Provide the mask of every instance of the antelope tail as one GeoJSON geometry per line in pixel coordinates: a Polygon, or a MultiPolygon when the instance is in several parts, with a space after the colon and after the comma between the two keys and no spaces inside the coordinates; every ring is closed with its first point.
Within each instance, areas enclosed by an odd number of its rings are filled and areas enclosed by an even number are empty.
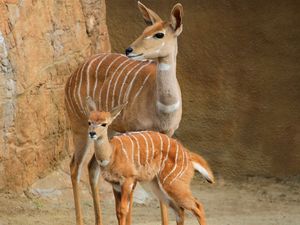
{"type": "Polygon", "coordinates": [[[193,152],[190,152],[190,156],[194,169],[196,170],[205,177],[206,180],[210,183],[214,183],[214,177],[212,172],[207,162],[199,155],[193,152]]]}

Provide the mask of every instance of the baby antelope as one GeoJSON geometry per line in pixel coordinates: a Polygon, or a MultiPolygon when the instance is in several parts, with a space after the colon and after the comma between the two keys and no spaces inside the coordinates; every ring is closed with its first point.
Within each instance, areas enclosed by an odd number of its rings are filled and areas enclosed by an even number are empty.
{"type": "MultiPolygon", "coordinates": [[[[196,169],[199,172],[205,177],[208,182],[213,183],[214,179],[213,175],[206,161],[199,155],[188,150],[180,143],[176,140],[158,132],[149,131],[133,132],[126,133],[119,136],[114,136],[110,141],[108,138],[108,127],[126,105],[121,105],[109,112],[101,112],[96,110],[96,104],[88,97],[87,102],[90,110],[89,123],[89,137],[95,141],[95,153],[90,163],[90,180],[97,180],[98,175],[93,173],[93,167],[100,165],[102,175],[106,181],[112,184],[113,190],[115,197],[117,218],[120,225],[129,225],[131,221],[130,217],[131,211],[133,191],[137,182],[142,182],[150,186],[155,195],[162,201],[171,207],[175,211],[177,225],[184,225],[184,209],[189,210],[194,214],[201,225],[206,225],[204,211],[202,205],[192,195],[190,188],[190,183],[196,169]]],[[[93,196],[95,204],[99,204],[97,200],[93,196]]],[[[93,183],[91,181],[92,189],[94,191],[93,183]]]]}

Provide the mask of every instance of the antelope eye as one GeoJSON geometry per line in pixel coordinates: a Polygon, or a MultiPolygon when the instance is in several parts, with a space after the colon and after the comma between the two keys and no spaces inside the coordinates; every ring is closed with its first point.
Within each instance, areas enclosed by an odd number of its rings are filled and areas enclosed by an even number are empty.
{"type": "Polygon", "coordinates": [[[107,125],[107,123],[105,123],[101,124],[102,127],[106,127],[107,125]]]}
{"type": "Polygon", "coordinates": [[[91,124],[91,122],[88,122],[89,127],[91,124]]]}
{"type": "Polygon", "coordinates": [[[157,33],[153,36],[156,38],[160,39],[164,37],[164,33],[157,33]]]}

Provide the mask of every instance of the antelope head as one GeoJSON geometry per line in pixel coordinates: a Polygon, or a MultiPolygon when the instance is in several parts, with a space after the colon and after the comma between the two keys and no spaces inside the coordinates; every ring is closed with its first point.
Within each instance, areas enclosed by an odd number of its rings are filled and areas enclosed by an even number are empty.
{"type": "Polygon", "coordinates": [[[183,9],[182,5],[178,3],[174,6],[171,12],[170,19],[167,21],[163,21],[155,12],[148,8],[140,2],[138,2],[138,6],[146,23],[148,26],[143,32],[141,36],[136,39],[125,51],[126,55],[131,58],[138,60],[149,59],[155,59],[167,57],[171,54],[177,54],[177,37],[181,34],[183,27],[182,23],[183,9]]]}
{"type": "Polygon", "coordinates": [[[93,101],[91,97],[87,97],[87,100],[86,100],[89,111],[90,112],[88,122],[88,133],[90,138],[94,140],[98,140],[103,138],[107,136],[108,128],[109,126],[113,121],[121,112],[122,111],[126,104],[120,105],[114,108],[109,112],[102,112],[97,110],[95,102],[93,101]]]}

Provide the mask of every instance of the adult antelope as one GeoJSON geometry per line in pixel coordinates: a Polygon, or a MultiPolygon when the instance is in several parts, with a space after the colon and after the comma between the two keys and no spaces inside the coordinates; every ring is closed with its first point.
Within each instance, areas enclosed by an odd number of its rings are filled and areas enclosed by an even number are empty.
{"type": "MultiPolygon", "coordinates": [[[[128,102],[127,106],[111,126],[112,130],[120,132],[144,130],[156,130],[171,136],[178,127],[181,119],[182,109],[181,91],[176,76],[177,38],[182,31],[182,23],[183,9],[181,4],[176,4],[172,9],[169,21],[164,21],[154,12],[146,7],[142,3],[138,2],[138,6],[148,26],[141,35],[130,47],[126,49],[126,56],[119,54],[98,54],[93,56],[87,60],[71,75],[66,84],[65,89],[65,101],[72,131],[75,149],[70,165],[71,176],[74,196],[77,225],[82,225],[83,223],[78,190],[81,168],[90,143],[87,134],[88,124],[87,126],[88,111],[84,102],[87,96],[91,96],[97,103],[97,108],[102,110],[109,111],[115,106],[128,102]]],[[[97,186],[91,191],[97,202],[95,212],[97,225],[102,224],[100,215],[99,196],[97,186]]],[[[98,183],[99,168],[93,164],[89,164],[89,170],[96,174],[95,179],[90,179],[90,183],[98,183]],[[98,168],[93,170],[95,166],[98,168]]],[[[163,225],[167,225],[167,214],[165,206],[161,205],[163,225]]]]}
{"type": "MultiPolygon", "coordinates": [[[[149,184],[152,190],[157,197],[171,207],[175,211],[177,225],[184,225],[184,209],[190,210],[194,214],[201,225],[206,225],[203,207],[192,195],[190,189],[190,182],[194,173],[194,169],[201,173],[210,183],[214,183],[214,177],[206,161],[200,156],[195,153],[191,153],[176,140],[158,132],[149,131],[131,132],[116,136],[109,140],[107,132],[108,127],[122,110],[123,106],[117,107],[110,112],[101,112],[97,111],[95,103],[90,99],[87,100],[88,104],[91,111],[89,119],[89,137],[95,141],[95,153],[90,162],[101,165],[101,173],[105,180],[112,184],[116,203],[116,212],[119,225],[126,225],[126,219],[131,216],[129,207],[132,203],[132,196],[136,182],[141,182],[149,184]]],[[[91,188],[95,190],[95,184],[91,184],[91,188]]]]}

